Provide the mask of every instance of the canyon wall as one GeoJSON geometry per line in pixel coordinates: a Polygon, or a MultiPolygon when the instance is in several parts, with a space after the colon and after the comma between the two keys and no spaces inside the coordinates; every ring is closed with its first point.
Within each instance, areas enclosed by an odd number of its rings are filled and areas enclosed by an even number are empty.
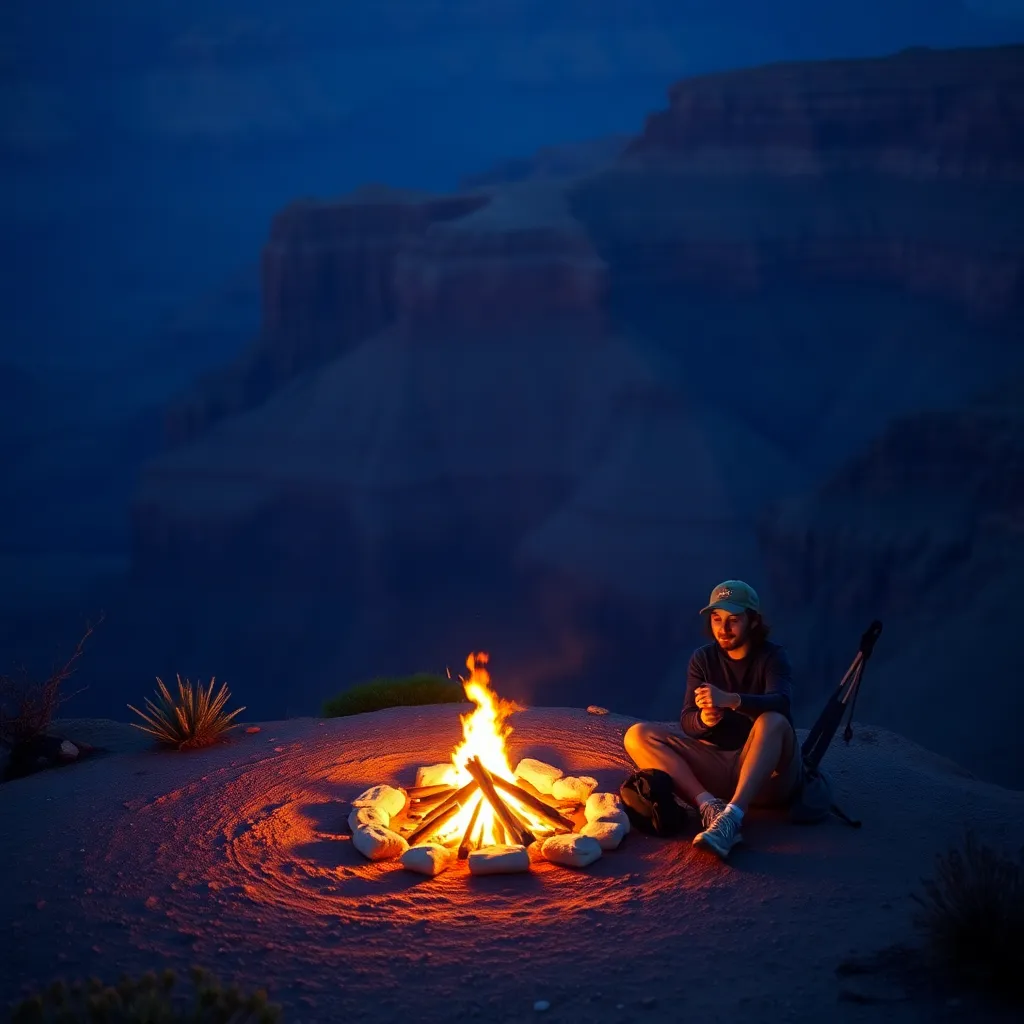
{"type": "MultiPolygon", "coordinates": [[[[899,630],[919,631],[917,594],[953,596],[1020,497],[1000,474],[1020,453],[1003,447],[1009,426],[965,405],[973,392],[1024,369],[1019,331],[1024,295],[1022,49],[908,53],[882,59],[777,66],[683,81],[626,152],[567,175],[485,185],[445,198],[380,192],[294,205],[276,220],[263,257],[263,328],[250,353],[171,410],[171,449],[146,465],[133,509],[135,573],[151,586],[172,571],[205,574],[253,594],[329,593],[348,629],[328,657],[367,666],[385,641],[413,655],[491,637],[521,662],[516,696],[537,700],[603,699],[635,713],[671,714],[680,684],[667,670],[698,639],[694,613],[715,579],[739,575],[760,581],[805,671],[812,705],[865,616],[886,615],[899,630]],[[528,663],[560,666],[544,688],[526,683],[528,663]],[[652,680],[644,694],[622,683],[627,677],[652,680]]],[[[939,673],[941,653],[919,648],[923,674],[939,673]]],[[[999,672],[995,648],[983,671],[999,672]]]]}

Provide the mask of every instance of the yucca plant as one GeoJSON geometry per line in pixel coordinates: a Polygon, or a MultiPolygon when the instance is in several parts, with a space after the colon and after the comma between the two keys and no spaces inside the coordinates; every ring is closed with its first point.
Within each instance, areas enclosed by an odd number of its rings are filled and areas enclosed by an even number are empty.
{"type": "Polygon", "coordinates": [[[223,709],[231,693],[223,683],[214,697],[213,690],[215,679],[211,679],[208,687],[196,686],[188,680],[183,681],[178,674],[178,701],[174,700],[162,680],[157,676],[159,702],[146,699],[148,714],[129,704],[129,708],[144,720],[145,725],[132,723],[133,727],[152,735],[163,745],[181,750],[204,747],[215,743],[237,724],[231,721],[246,708],[241,707],[229,713],[223,709]]]}

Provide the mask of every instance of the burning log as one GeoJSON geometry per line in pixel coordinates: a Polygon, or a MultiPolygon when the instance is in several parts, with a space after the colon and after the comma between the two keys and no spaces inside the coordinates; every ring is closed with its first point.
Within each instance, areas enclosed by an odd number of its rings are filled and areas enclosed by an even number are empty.
{"type": "Polygon", "coordinates": [[[410,800],[421,800],[424,798],[442,794],[450,794],[454,792],[454,787],[446,784],[439,785],[409,787],[405,791],[410,800]]]}
{"type": "Polygon", "coordinates": [[[513,845],[521,845],[526,846],[533,842],[535,838],[527,828],[521,829],[510,811],[496,791],[492,777],[477,758],[470,758],[466,763],[466,768],[477,782],[483,795],[491,805],[513,845]]]}
{"type": "Polygon", "coordinates": [[[474,779],[450,796],[424,820],[417,827],[407,839],[410,846],[424,836],[438,830],[460,811],[467,798],[478,788],[478,782],[474,779]]]}
{"type": "Polygon", "coordinates": [[[410,802],[407,806],[410,811],[414,813],[425,814],[439,807],[447,801],[457,791],[453,788],[448,788],[445,792],[410,802]]]}
{"type": "Polygon", "coordinates": [[[512,796],[550,823],[569,832],[575,831],[575,826],[573,822],[545,803],[514,784],[510,783],[498,776],[492,776],[493,783],[498,788],[512,796]]]}
{"type": "Polygon", "coordinates": [[[478,801],[473,811],[458,851],[458,859],[464,860],[468,857],[472,844],[472,835],[478,819],[481,808],[484,802],[482,795],[478,801]]]}
{"type": "Polygon", "coordinates": [[[522,812],[510,803],[505,804],[523,836],[525,841],[525,845],[529,845],[537,837],[533,834],[532,827],[522,812]]]}

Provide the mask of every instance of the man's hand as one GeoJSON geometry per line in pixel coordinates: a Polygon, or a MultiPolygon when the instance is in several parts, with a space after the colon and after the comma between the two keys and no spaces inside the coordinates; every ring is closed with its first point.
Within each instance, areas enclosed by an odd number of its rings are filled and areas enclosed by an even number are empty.
{"type": "Polygon", "coordinates": [[[724,712],[720,709],[713,707],[706,707],[701,709],[700,714],[700,718],[704,725],[710,727],[716,726],[720,722],[724,716],[724,712]]]}
{"type": "Polygon", "coordinates": [[[738,695],[710,685],[706,685],[696,688],[695,693],[695,702],[699,709],[719,709],[734,708],[738,706],[738,695]]]}

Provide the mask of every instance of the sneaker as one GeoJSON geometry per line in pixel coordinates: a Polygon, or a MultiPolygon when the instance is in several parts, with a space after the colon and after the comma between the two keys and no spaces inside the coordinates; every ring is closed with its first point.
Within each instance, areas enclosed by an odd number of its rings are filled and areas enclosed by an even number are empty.
{"type": "Polygon", "coordinates": [[[723,800],[715,799],[707,802],[699,806],[699,815],[702,829],[706,830],[710,828],[718,817],[725,811],[726,804],[723,800]]]}
{"type": "Polygon", "coordinates": [[[732,848],[742,840],[738,822],[732,814],[723,812],[716,817],[710,826],[695,836],[693,845],[709,849],[723,859],[727,858],[732,848]]]}

